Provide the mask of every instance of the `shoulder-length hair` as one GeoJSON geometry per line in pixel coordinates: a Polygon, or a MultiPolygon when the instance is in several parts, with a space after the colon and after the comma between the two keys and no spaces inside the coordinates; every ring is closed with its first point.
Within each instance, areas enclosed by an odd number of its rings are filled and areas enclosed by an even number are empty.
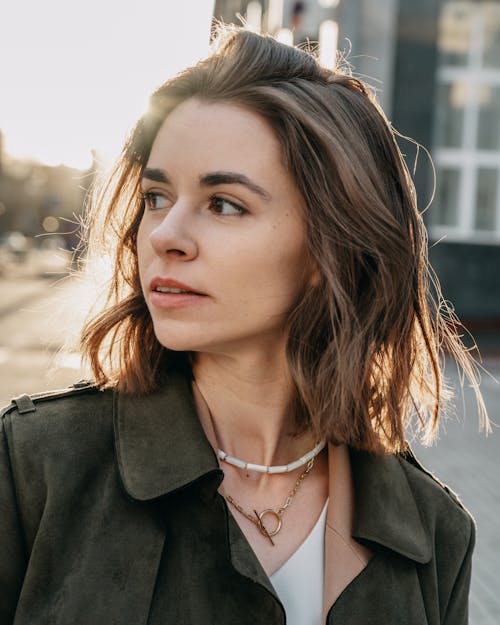
{"type": "Polygon", "coordinates": [[[190,366],[187,356],[164,348],[157,340],[139,281],[137,257],[137,232],[144,208],[139,192],[141,175],[157,133],[166,116],[181,102],[193,97],[206,102],[230,102],[247,108],[266,120],[280,142],[284,164],[292,176],[305,203],[304,219],[309,253],[320,271],[317,285],[308,287],[288,317],[287,359],[295,390],[292,404],[298,431],[309,429],[333,442],[371,451],[399,451],[406,447],[405,431],[410,421],[418,423],[429,441],[435,432],[445,393],[441,369],[443,350],[453,354],[469,377],[478,394],[474,363],[460,341],[455,317],[443,300],[428,263],[426,231],[417,208],[413,184],[395,139],[395,134],[368,87],[345,71],[332,71],[320,66],[312,54],[240,28],[222,26],[212,55],[163,84],[151,97],[149,109],[137,123],[89,220],[92,240],[102,245],[106,237],[114,252],[113,274],[106,306],[83,329],[82,346],[99,386],[114,386],[125,393],[148,394],[163,384],[169,371],[190,366]],[[431,283],[437,287],[431,295],[431,283]]]}

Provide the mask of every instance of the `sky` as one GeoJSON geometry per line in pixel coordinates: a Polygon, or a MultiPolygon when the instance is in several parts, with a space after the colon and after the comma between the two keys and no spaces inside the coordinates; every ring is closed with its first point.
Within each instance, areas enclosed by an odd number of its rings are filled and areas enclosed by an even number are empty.
{"type": "Polygon", "coordinates": [[[118,152],[125,136],[146,107],[149,93],[168,77],[205,56],[208,50],[209,27],[213,9],[213,0],[144,0],[133,2],[113,0],[18,0],[0,4],[0,128],[4,136],[4,149],[10,156],[35,159],[50,165],[64,164],[84,169],[92,163],[91,149],[95,149],[105,159],[112,159],[118,152]]]}

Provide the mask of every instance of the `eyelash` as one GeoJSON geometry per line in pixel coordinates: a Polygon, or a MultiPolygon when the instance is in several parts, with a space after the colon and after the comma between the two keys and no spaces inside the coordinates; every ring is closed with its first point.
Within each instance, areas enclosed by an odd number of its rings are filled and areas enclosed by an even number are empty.
{"type": "MultiPolygon", "coordinates": [[[[155,208],[151,206],[155,198],[161,197],[165,198],[165,196],[160,193],[150,191],[146,192],[140,192],[139,196],[141,200],[144,204],[144,207],[149,210],[162,210],[159,208],[155,208]]],[[[219,202],[223,202],[228,204],[234,208],[241,215],[245,214],[248,211],[238,204],[220,196],[216,195],[212,195],[209,199],[212,206],[219,202]]],[[[235,215],[229,215],[232,216],[237,216],[235,215]]]]}
{"type": "Polygon", "coordinates": [[[145,208],[149,210],[158,210],[151,207],[152,200],[155,198],[160,197],[164,197],[164,196],[158,193],[152,192],[140,192],[139,195],[140,199],[143,203],[145,208]]]}
{"type": "Polygon", "coordinates": [[[211,204],[215,204],[218,202],[224,202],[228,204],[237,210],[238,215],[242,215],[246,213],[248,211],[242,207],[238,204],[235,203],[231,201],[216,195],[214,195],[209,197],[211,204]]]}

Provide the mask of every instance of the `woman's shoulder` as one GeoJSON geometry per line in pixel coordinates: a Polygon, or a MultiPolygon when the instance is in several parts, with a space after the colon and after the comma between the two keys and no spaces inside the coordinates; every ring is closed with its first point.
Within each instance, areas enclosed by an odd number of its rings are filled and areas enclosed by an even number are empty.
{"type": "Polygon", "coordinates": [[[460,499],[457,493],[432,472],[419,461],[412,450],[408,449],[405,453],[398,456],[399,462],[405,471],[406,477],[416,499],[428,506],[421,506],[424,509],[429,506],[437,511],[441,511],[443,508],[447,510],[455,510],[460,517],[467,518],[471,516],[460,499]]]}
{"type": "Polygon", "coordinates": [[[12,523],[21,525],[28,547],[32,546],[43,516],[53,520],[59,514],[67,517],[81,500],[82,494],[102,483],[115,466],[112,411],[113,393],[109,391],[101,391],[88,382],[79,382],[66,389],[16,397],[1,413],[0,458],[0,507],[14,519],[12,523]]]}
{"type": "Polygon", "coordinates": [[[393,501],[400,505],[404,504],[408,506],[415,504],[420,516],[426,517],[429,523],[432,517],[437,520],[450,514],[464,521],[468,526],[470,516],[457,494],[437,477],[418,460],[412,449],[408,446],[404,452],[385,455],[372,454],[367,452],[351,450],[351,467],[353,471],[356,485],[365,493],[364,497],[369,499],[373,503],[393,501]]]}
{"type": "Polygon", "coordinates": [[[33,455],[42,446],[59,447],[69,440],[78,440],[82,441],[102,435],[104,430],[112,428],[112,418],[113,392],[100,390],[90,381],[82,380],[67,388],[29,395],[25,394],[16,397],[0,413],[2,427],[9,445],[15,446],[17,450],[29,449],[33,455]]]}
{"type": "Polygon", "coordinates": [[[404,455],[397,457],[403,468],[423,523],[432,536],[436,545],[447,545],[453,550],[459,551],[473,546],[475,531],[475,523],[471,514],[467,509],[457,493],[422,464],[416,457],[412,451],[408,450],[404,455]]]}
{"type": "Polygon", "coordinates": [[[9,416],[14,418],[18,415],[24,416],[37,413],[37,417],[41,418],[58,414],[62,416],[69,416],[68,409],[84,410],[91,403],[102,403],[104,398],[109,398],[111,392],[99,389],[91,380],[81,380],[68,387],[31,394],[22,394],[12,399],[10,403],[0,411],[0,417],[4,418],[9,416]]]}

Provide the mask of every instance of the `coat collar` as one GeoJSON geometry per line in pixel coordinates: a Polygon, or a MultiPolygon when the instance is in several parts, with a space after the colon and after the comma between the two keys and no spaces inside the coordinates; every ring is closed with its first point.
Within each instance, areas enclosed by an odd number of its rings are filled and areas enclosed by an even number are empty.
{"type": "Polygon", "coordinates": [[[197,415],[189,383],[184,377],[176,376],[171,378],[166,386],[156,393],[139,397],[115,393],[113,409],[115,444],[120,475],[124,487],[129,496],[140,501],[153,500],[180,489],[206,476],[211,477],[213,492],[217,489],[223,477],[214,452],[205,435],[197,415]]]}
{"type": "MultiPolygon", "coordinates": [[[[114,425],[116,450],[120,475],[124,487],[129,496],[140,501],[154,500],[187,486],[205,477],[209,479],[211,491],[215,492],[223,478],[216,456],[208,440],[198,417],[189,381],[182,377],[174,376],[163,389],[151,395],[139,397],[116,394],[114,401],[114,425]]],[[[352,525],[351,534],[356,540],[373,547],[379,544],[421,564],[431,559],[432,547],[430,534],[423,522],[400,459],[395,456],[383,457],[350,449],[350,460],[354,498],[353,514],[344,515],[352,525]]],[[[331,484],[330,497],[333,508],[329,508],[329,520],[335,514],[342,516],[342,511],[334,513],[339,485],[338,480],[335,487],[331,484]]]]}
{"type": "Polygon", "coordinates": [[[380,456],[350,449],[350,453],[354,492],[354,514],[352,530],[352,536],[363,542],[376,543],[419,563],[428,563],[432,556],[432,542],[431,535],[420,514],[418,506],[408,481],[404,458],[393,455],[380,456]]]}

